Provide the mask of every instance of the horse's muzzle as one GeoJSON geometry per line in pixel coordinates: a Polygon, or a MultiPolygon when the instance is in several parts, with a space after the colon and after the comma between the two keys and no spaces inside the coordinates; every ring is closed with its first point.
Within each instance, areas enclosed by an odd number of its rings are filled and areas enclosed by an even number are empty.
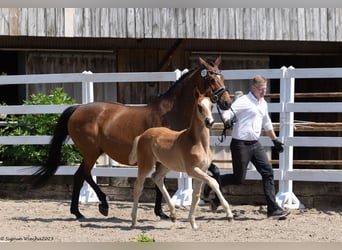
{"type": "Polygon", "coordinates": [[[223,100],[219,100],[217,103],[221,110],[228,110],[231,106],[232,102],[230,102],[223,100]]]}
{"type": "Polygon", "coordinates": [[[206,118],[205,121],[205,126],[210,129],[213,125],[214,123],[214,119],[206,118]]]}

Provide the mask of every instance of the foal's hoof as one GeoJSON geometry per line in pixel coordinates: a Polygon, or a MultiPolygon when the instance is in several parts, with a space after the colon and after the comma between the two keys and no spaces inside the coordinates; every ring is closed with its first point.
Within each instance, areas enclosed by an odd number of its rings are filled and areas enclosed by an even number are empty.
{"type": "Polygon", "coordinates": [[[233,222],[233,217],[228,217],[228,222],[233,222]]]}
{"type": "Polygon", "coordinates": [[[109,210],[108,205],[100,204],[99,205],[99,212],[104,216],[108,216],[108,212],[109,210]]]}
{"type": "Polygon", "coordinates": [[[171,216],[171,220],[173,223],[176,222],[176,216],[171,216]]]}
{"type": "Polygon", "coordinates": [[[155,212],[155,215],[160,217],[160,219],[167,220],[169,219],[169,216],[164,213],[161,209],[153,211],[155,212]]]}

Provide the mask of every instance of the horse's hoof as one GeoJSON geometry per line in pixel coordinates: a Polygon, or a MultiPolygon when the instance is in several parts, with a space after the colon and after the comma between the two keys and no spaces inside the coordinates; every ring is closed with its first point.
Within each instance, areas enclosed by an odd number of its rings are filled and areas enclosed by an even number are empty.
{"type": "Polygon", "coordinates": [[[160,219],[167,220],[170,218],[168,215],[166,215],[161,209],[159,210],[155,210],[155,215],[160,217],[160,219]]]}
{"type": "Polygon", "coordinates": [[[173,223],[176,222],[176,216],[171,216],[171,220],[173,223]]]}
{"type": "Polygon", "coordinates": [[[81,220],[85,218],[85,216],[84,216],[78,211],[71,211],[71,215],[72,214],[76,216],[76,220],[81,220]]]}
{"type": "Polygon", "coordinates": [[[233,222],[233,217],[228,217],[228,222],[233,222]]]}
{"type": "Polygon", "coordinates": [[[108,216],[108,210],[109,212],[108,204],[107,206],[102,204],[99,204],[99,212],[104,216],[108,216]]]}

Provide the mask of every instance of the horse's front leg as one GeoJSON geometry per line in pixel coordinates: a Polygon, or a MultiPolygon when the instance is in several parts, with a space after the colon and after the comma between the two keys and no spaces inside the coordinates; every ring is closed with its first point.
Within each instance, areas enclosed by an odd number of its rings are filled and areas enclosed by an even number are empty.
{"type": "Polygon", "coordinates": [[[220,190],[218,182],[212,177],[211,177],[207,175],[207,176],[204,181],[209,185],[211,189],[215,192],[221,203],[221,204],[223,207],[225,209],[228,221],[232,221],[233,219],[233,215],[230,208],[229,204],[222,194],[222,193],[220,190]]]}
{"type": "Polygon", "coordinates": [[[219,188],[219,185],[217,181],[213,178],[208,175],[199,168],[197,167],[195,167],[189,174],[189,175],[197,179],[202,181],[210,186],[210,187],[217,195],[220,200],[220,201],[226,212],[226,213],[228,220],[228,221],[232,221],[233,217],[230,207],[228,203],[223,196],[219,188]]]}
{"type": "Polygon", "coordinates": [[[193,229],[198,229],[198,226],[195,220],[195,214],[198,202],[199,202],[201,191],[202,181],[195,179],[193,179],[193,188],[192,201],[188,218],[193,229]]]}

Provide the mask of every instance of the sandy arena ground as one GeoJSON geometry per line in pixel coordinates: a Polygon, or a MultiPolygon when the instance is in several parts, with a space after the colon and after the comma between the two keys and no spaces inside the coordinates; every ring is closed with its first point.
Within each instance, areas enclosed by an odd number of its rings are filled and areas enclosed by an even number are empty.
{"type": "MultiPolygon", "coordinates": [[[[177,208],[177,221],[173,223],[167,220],[161,220],[153,214],[153,203],[140,203],[138,211],[138,226],[131,229],[131,214],[132,202],[110,202],[110,208],[108,217],[103,217],[98,211],[96,203],[80,205],[81,212],[88,218],[78,222],[69,212],[70,201],[34,200],[6,200],[0,199],[0,241],[8,241],[21,242],[25,241],[56,242],[132,242],[142,233],[158,242],[342,242],[342,209],[317,210],[313,209],[291,210],[291,215],[285,220],[266,219],[265,206],[231,206],[232,210],[235,215],[235,219],[232,223],[227,221],[222,210],[215,213],[210,212],[209,207],[205,205],[199,207],[196,216],[199,229],[194,231],[187,220],[189,207],[177,208]]],[[[164,210],[169,210],[164,204],[164,210]]]]}

